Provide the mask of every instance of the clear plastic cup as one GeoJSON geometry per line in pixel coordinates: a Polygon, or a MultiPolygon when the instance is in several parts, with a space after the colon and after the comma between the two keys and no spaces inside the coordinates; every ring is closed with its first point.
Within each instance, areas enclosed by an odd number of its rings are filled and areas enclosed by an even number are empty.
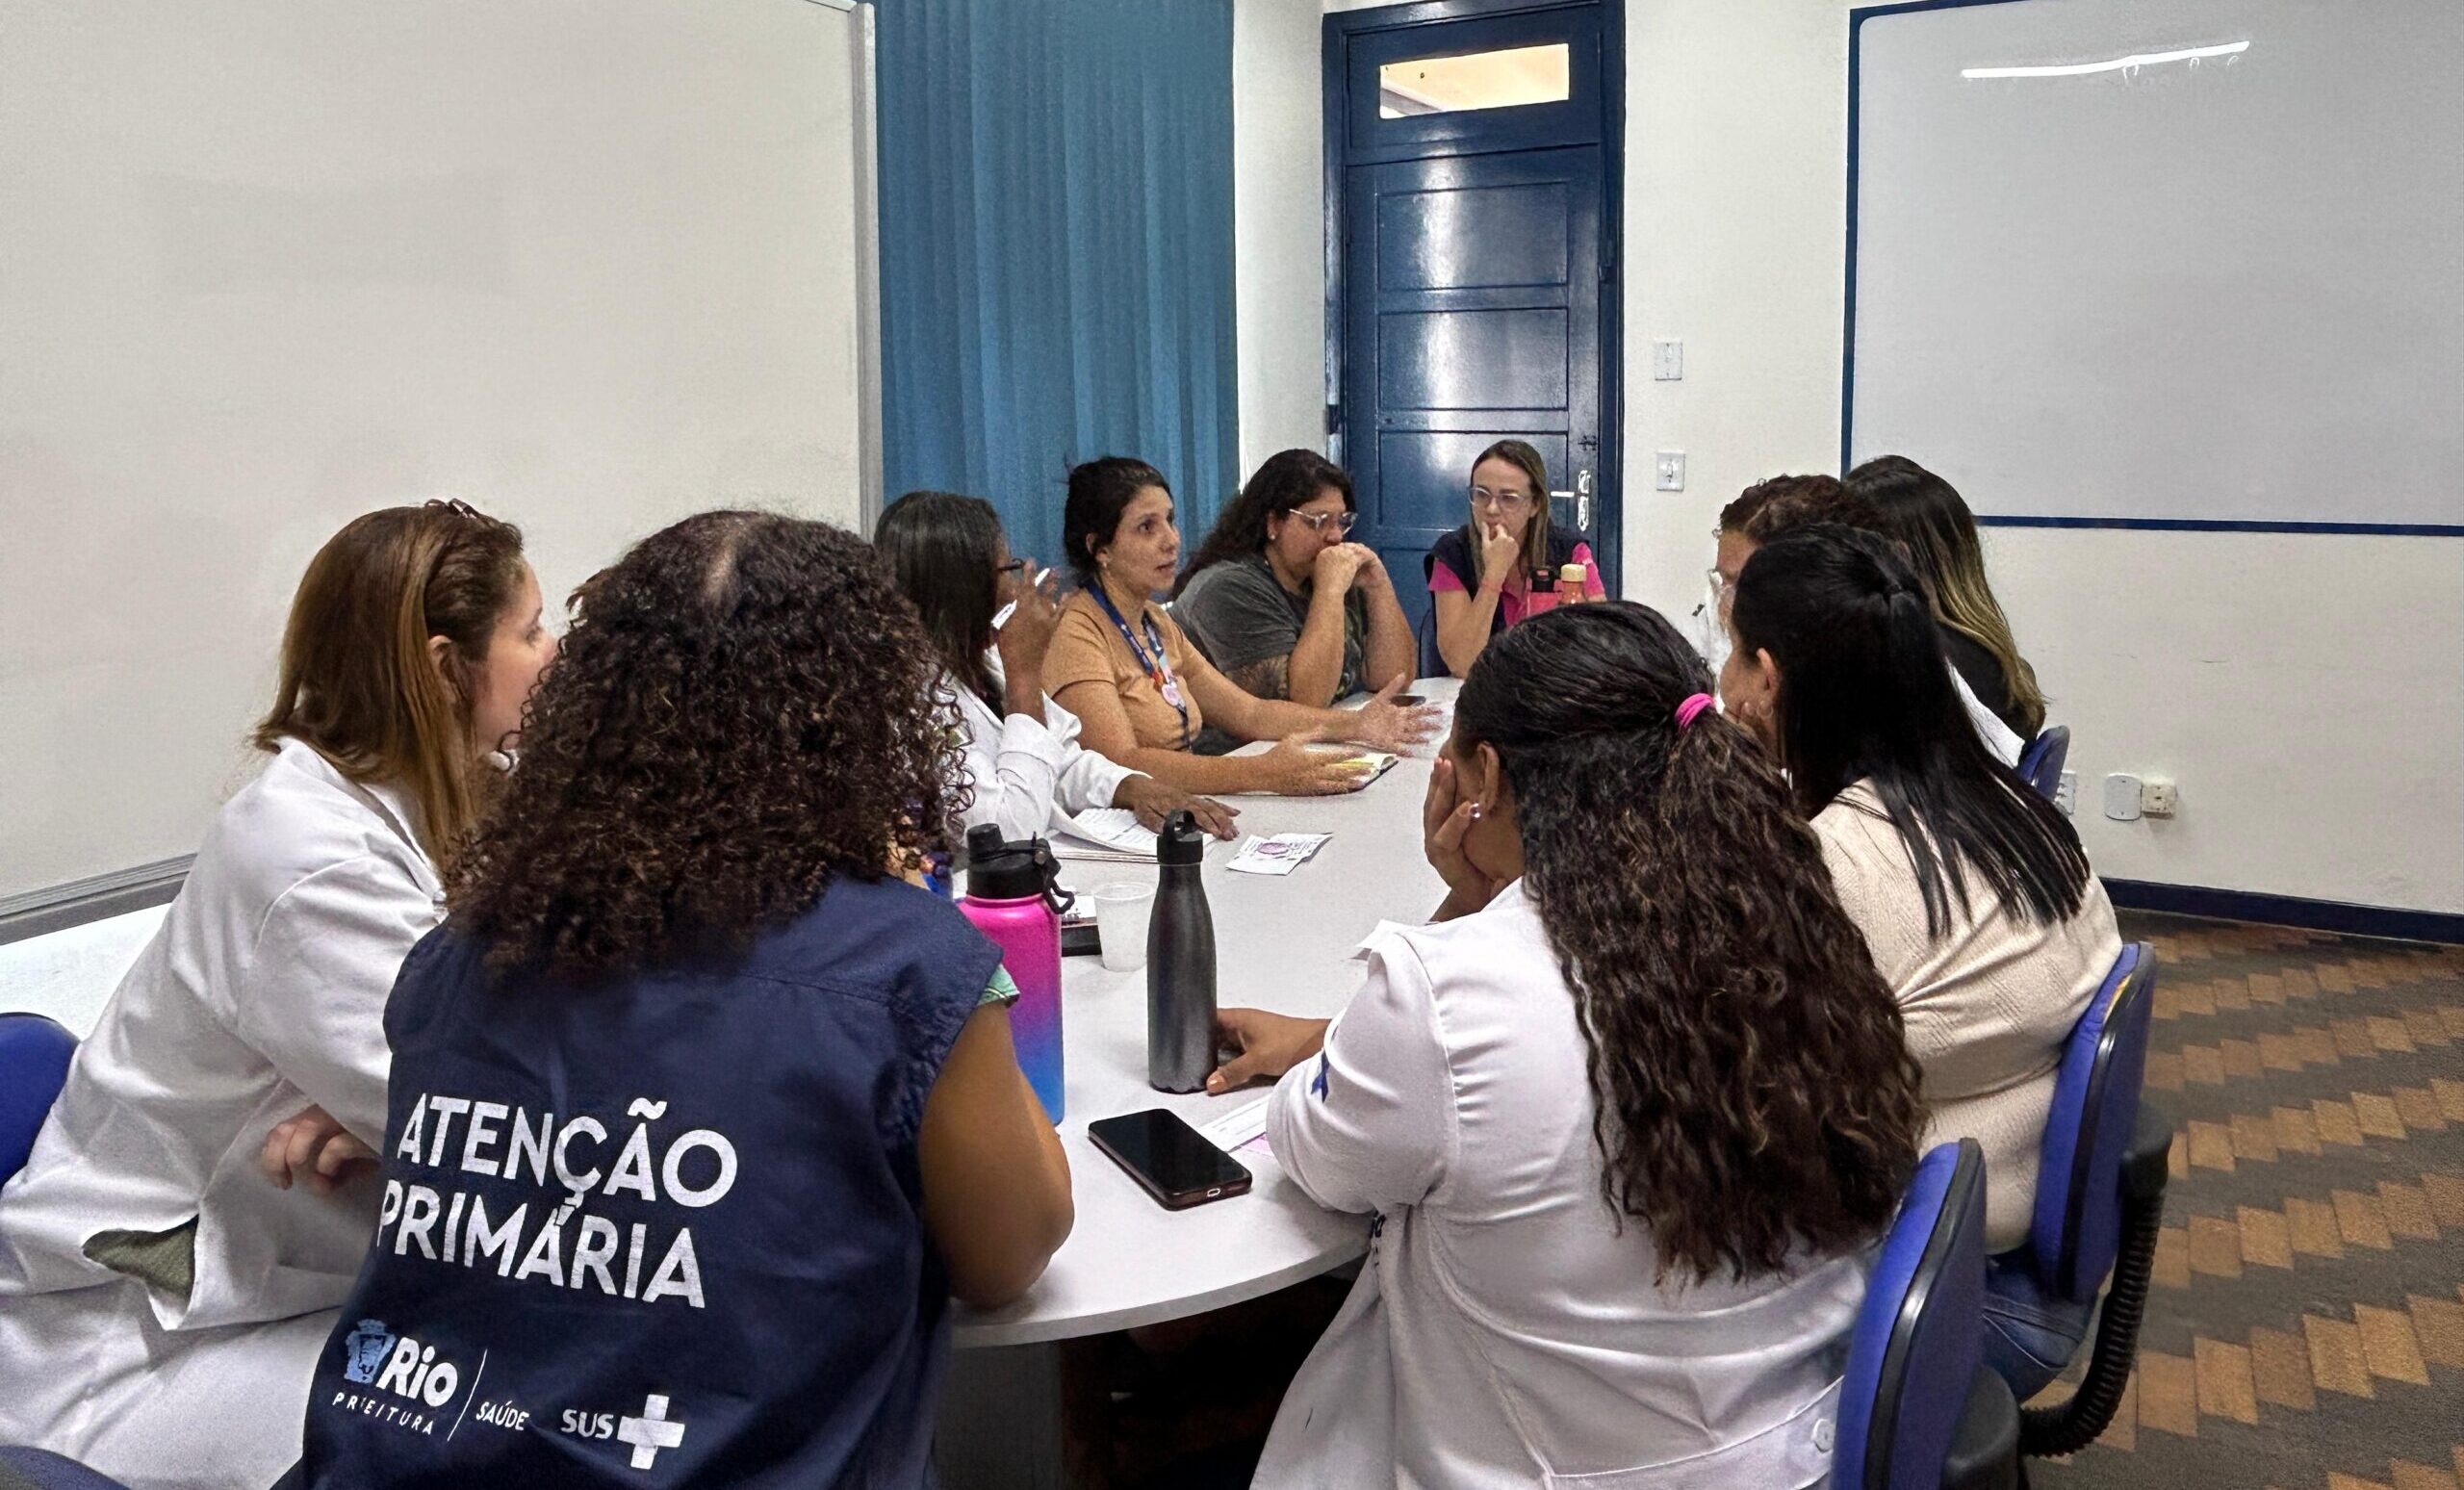
{"type": "Polygon", "coordinates": [[[1101,962],[1107,969],[1117,971],[1135,970],[1145,965],[1149,924],[1155,886],[1132,882],[1108,885],[1091,891],[1101,946],[1101,962]]]}

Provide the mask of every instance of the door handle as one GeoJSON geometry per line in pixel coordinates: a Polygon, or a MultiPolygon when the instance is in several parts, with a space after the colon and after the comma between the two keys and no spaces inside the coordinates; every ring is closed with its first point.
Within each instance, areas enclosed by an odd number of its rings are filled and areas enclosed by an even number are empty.
{"type": "Polygon", "coordinates": [[[1553,500],[1571,500],[1574,507],[1576,528],[1588,536],[1592,523],[1592,494],[1594,475],[1589,468],[1578,470],[1574,489],[1570,491],[1553,490],[1548,495],[1553,500]]]}

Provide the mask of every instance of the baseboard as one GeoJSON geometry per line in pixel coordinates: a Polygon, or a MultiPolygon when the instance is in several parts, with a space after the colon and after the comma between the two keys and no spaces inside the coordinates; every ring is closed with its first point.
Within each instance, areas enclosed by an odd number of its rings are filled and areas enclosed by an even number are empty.
{"type": "Polygon", "coordinates": [[[2464,945],[2464,914],[2397,909],[2264,893],[2107,878],[2103,882],[2116,907],[2379,938],[2464,945]]]}
{"type": "Polygon", "coordinates": [[[5,944],[167,903],[175,897],[194,858],[192,854],[0,899],[0,944],[5,944]]]}

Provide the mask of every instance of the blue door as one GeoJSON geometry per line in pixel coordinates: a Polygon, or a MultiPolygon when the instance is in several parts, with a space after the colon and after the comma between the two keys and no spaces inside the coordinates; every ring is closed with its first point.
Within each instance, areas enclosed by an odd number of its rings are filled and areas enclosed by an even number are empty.
{"type": "MultiPolygon", "coordinates": [[[[1357,537],[1378,551],[1416,622],[1429,606],[1422,561],[1432,542],[1466,520],[1471,461],[1488,444],[1508,436],[1531,442],[1549,465],[1555,524],[1591,543],[1612,593],[1617,590],[1617,494],[1614,479],[1614,263],[1607,239],[1609,166],[1601,6],[1587,3],[1379,26],[1376,10],[1327,18],[1329,93],[1342,92],[1339,167],[1338,253],[1330,365],[1338,455],[1353,475],[1363,518],[1357,537]]],[[[1422,16],[1448,7],[1419,4],[1393,13],[1422,16]]]]}

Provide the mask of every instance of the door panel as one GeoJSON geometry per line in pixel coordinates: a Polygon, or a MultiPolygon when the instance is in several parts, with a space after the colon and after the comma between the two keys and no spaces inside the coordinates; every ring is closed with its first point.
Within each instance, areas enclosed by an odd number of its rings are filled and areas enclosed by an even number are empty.
{"type": "MultiPolygon", "coordinates": [[[[1422,558],[1436,538],[1467,520],[1470,462],[1489,443],[1510,437],[1530,441],[1548,463],[1553,488],[1572,492],[1580,468],[1599,469],[1601,148],[1591,145],[1353,166],[1346,168],[1344,453],[1364,501],[1360,540],[1378,551],[1415,620],[1428,605],[1422,558]]],[[[1568,500],[1552,514],[1561,528],[1578,530],[1576,506],[1568,500]]],[[[1606,519],[1606,507],[1595,501],[1589,539],[1606,519]]]]}

